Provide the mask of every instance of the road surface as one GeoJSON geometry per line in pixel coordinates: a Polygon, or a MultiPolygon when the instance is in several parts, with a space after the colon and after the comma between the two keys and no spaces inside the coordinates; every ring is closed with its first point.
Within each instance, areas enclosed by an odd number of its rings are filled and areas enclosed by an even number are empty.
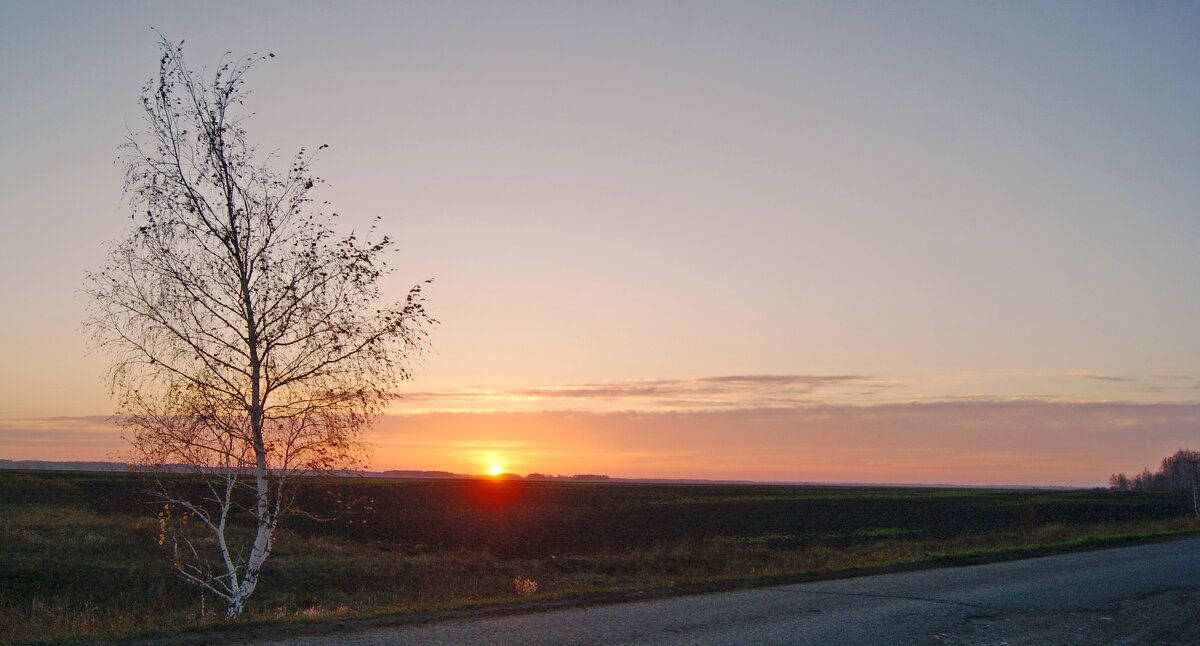
{"type": "Polygon", "coordinates": [[[385,644],[430,646],[475,644],[525,646],[559,646],[604,644],[650,646],[754,644],[820,645],[921,644],[1200,644],[1200,537],[1169,542],[984,565],[912,572],[506,616],[477,618],[438,623],[358,629],[348,627],[322,634],[273,635],[270,640],[234,641],[240,643],[316,646],[385,644]]]}

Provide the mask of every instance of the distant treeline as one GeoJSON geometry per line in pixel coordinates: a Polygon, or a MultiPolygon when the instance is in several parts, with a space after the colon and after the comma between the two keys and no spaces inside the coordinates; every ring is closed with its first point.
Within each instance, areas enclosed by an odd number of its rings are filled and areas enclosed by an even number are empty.
{"type": "Polygon", "coordinates": [[[567,476],[565,475],[549,475],[538,473],[530,473],[524,479],[533,480],[583,480],[587,481],[602,480],[607,480],[611,478],[607,475],[589,474],[579,474],[567,476]]]}
{"type": "MultiPolygon", "coordinates": [[[[137,471],[142,472],[150,471],[164,473],[192,473],[198,470],[196,466],[175,464],[148,466],[132,466],[126,463],[105,462],[19,460],[0,459],[0,469],[29,470],[111,472],[137,471]]],[[[389,470],[381,472],[367,471],[337,471],[324,475],[343,476],[361,476],[379,478],[440,479],[464,479],[478,477],[465,474],[457,474],[447,471],[413,470],[389,470]]],[[[610,476],[595,474],[553,475],[534,473],[524,476],[517,474],[506,473],[498,475],[501,479],[526,480],[591,481],[599,481],[610,480],[610,476]]]]}
{"type": "Polygon", "coordinates": [[[1181,449],[1174,454],[1163,459],[1158,470],[1152,473],[1147,467],[1139,474],[1130,477],[1123,473],[1112,474],[1109,480],[1110,488],[1119,490],[1182,492],[1195,492],[1197,481],[1200,476],[1200,452],[1191,450],[1181,449]]]}
{"type": "Polygon", "coordinates": [[[0,469],[25,470],[83,471],[121,472],[129,470],[129,465],[123,463],[88,461],[53,461],[31,460],[18,460],[0,459],[0,469]]]}

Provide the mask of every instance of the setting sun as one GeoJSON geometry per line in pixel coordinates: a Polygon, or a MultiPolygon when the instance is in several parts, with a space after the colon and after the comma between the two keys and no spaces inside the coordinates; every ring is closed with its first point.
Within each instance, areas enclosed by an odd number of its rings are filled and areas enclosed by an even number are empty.
{"type": "Polygon", "coordinates": [[[492,464],[488,469],[489,475],[493,476],[497,476],[504,472],[500,465],[492,464]]]}

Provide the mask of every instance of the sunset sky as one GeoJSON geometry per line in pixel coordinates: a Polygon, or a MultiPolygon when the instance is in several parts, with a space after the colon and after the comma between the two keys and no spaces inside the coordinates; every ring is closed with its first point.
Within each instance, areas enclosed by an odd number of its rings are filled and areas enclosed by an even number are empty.
{"type": "Polygon", "coordinates": [[[430,308],[441,322],[402,399],[370,432],[374,469],[594,473],[625,477],[981,484],[1100,485],[1115,471],[1137,472],[1182,447],[1200,447],[1200,4],[1180,2],[175,2],[40,2],[0,1],[0,232],[0,459],[116,459],[125,445],[107,419],[114,409],[102,380],[107,358],[88,350],[82,282],[130,221],[116,148],[139,123],[139,90],[157,71],[157,29],[183,46],[189,65],[213,68],[223,53],[275,53],[251,72],[248,132],[264,151],[328,145],[316,168],[331,184],[322,193],[350,226],[365,227],[376,215],[399,244],[389,294],[431,277],[430,308]]]}

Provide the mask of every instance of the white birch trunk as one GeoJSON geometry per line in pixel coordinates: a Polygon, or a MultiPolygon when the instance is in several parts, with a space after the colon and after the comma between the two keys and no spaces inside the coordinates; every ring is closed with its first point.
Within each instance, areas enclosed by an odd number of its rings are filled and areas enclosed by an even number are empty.
{"type": "Polygon", "coordinates": [[[381,304],[377,281],[387,270],[384,255],[391,240],[370,241],[336,233],[331,216],[310,207],[308,192],[322,181],[309,171],[313,155],[301,149],[287,166],[257,157],[235,112],[244,100],[243,77],[259,56],[249,56],[224,64],[209,82],[183,65],[181,46],[163,40],[158,76],[143,91],[146,129],[130,135],[121,157],[135,222],[127,237],[111,248],[107,263],[88,277],[92,313],[87,322],[99,347],[115,353],[110,375],[122,425],[132,430],[135,461],[157,470],[188,464],[207,491],[190,491],[191,483],[161,482],[158,494],[169,509],[173,504],[204,524],[212,543],[181,525],[173,527],[173,566],[181,577],[228,603],[227,618],[239,617],[256,588],[281,517],[290,510],[283,488],[290,477],[351,467],[361,450],[360,433],[390,400],[396,382],[410,378],[405,357],[428,344],[423,327],[434,322],[425,311],[419,285],[402,300],[381,304]],[[241,519],[255,523],[252,545],[243,541],[241,519]]]}

